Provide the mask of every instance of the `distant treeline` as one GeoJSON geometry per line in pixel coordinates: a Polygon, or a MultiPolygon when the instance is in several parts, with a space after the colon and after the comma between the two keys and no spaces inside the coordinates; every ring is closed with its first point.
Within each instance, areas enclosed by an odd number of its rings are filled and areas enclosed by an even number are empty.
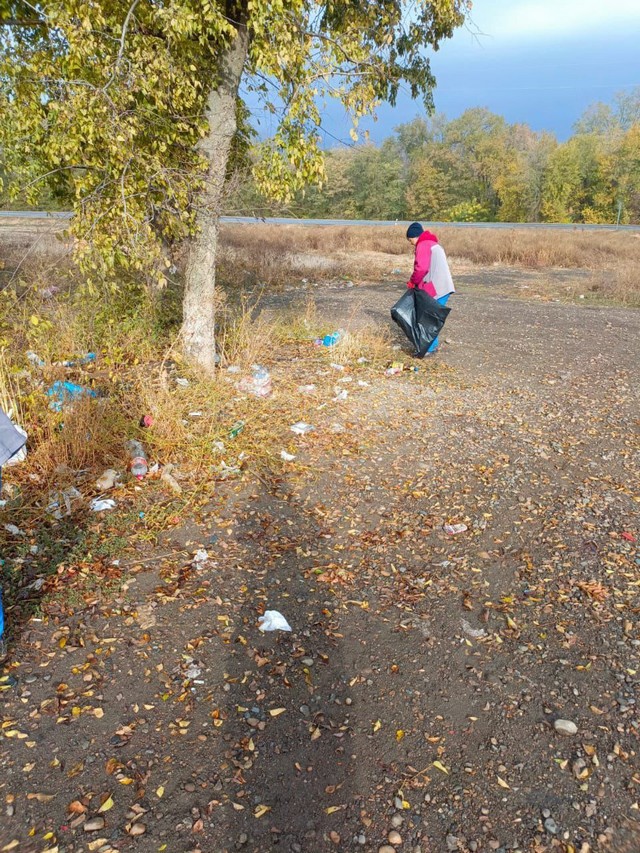
{"type": "Polygon", "coordinates": [[[418,219],[436,221],[484,221],[594,223],[640,223],[640,86],[630,93],[619,94],[612,105],[597,103],[590,107],[575,125],[573,135],[561,144],[551,132],[535,132],[525,124],[508,124],[502,117],[482,108],[470,109],[451,122],[439,113],[427,120],[419,118],[400,126],[379,146],[368,144],[336,148],[327,152],[325,185],[308,189],[286,208],[273,205],[260,194],[249,176],[238,183],[228,199],[227,212],[268,215],[287,212],[304,218],[418,219]]]}

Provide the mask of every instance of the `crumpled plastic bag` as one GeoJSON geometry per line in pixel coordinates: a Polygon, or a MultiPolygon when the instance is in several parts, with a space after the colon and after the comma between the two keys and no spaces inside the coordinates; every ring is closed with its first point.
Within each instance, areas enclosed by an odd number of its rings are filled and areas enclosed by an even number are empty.
{"type": "Polygon", "coordinates": [[[280,612],[273,610],[267,610],[259,619],[259,630],[263,632],[279,630],[290,632],[293,630],[284,616],[280,612]]]}
{"type": "Polygon", "coordinates": [[[391,318],[399,325],[415,348],[416,355],[421,358],[425,356],[429,347],[438,336],[451,309],[442,305],[422,289],[409,288],[391,309],[391,318]]]}
{"type": "Polygon", "coordinates": [[[110,510],[116,508],[116,502],[112,499],[104,499],[94,498],[91,502],[90,509],[95,512],[101,512],[110,510]]]}

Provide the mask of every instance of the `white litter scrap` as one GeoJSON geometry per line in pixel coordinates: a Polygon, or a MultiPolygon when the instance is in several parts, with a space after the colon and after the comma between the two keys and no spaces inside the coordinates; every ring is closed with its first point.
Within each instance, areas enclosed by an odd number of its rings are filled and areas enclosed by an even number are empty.
{"type": "Polygon", "coordinates": [[[280,630],[290,632],[293,630],[284,616],[280,612],[273,610],[267,610],[259,619],[259,630],[263,632],[280,630]]]}
{"type": "Polygon", "coordinates": [[[291,431],[298,435],[304,435],[316,429],[314,426],[303,422],[297,422],[290,427],[291,431]]]}
{"type": "Polygon", "coordinates": [[[445,524],[443,527],[444,532],[450,535],[457,535],[467,531],[467,525],[461,523],[459,524],[453,524],[455,525],[445,524]]]}
{"type": "Polygon", "coordinates": [[[81,499],[83,497],[76,487],[71,487],[63,491],[56,493],[50,496],[50,501],[46,509],[47,513],[52,514],[54,518],[58,520],[62,519],[63,515],[71,516],[72,504],[73,500],[81,499]],[[63,513],[63,506],[65,511],[63,513]]]}
{"type": "Polygon", "coordinates": [[[317,387],[315,384],[305,384],[307,385],[302,385],[298,387],[298,392],[305,394],[311,394],[315,392],[317,387]]]}
{"type": "Polygon", "coordinates": [[[188,387],[190,383],[188,379],[181,377],[177,377],[175,380],[176,384],[180,387],[188,387]]]}
{"type": "Polygon", "coordinates": [[[25,532],[23,531],[14,524],[5,524],[4,527],[9,533],[15,536],[26,536],[25,532]]]}
{"type": "Polygon", "coordinates": [[[209,560],[208,552],[204,549],[199,549],[194,556],[192,561],[196,566],[200,566],[209,560]]]}
{"type": "Polygon", "coordinates": [[[472,639],[480,639],[485,637],[488,635],[484,629],[474,629],[467,620],[461,618],[461,626],[465,634],[472,639]]]}
{"type": "Polygon", "coordinates": [[[112,499],[103,499],[95,498],[91,501],[90,508],[93,512],[100,512],[112,510],[116,507],[116,502],[112,499]]]}
{"type": "Polygon", "coordinates": [[[330,363],[330,366],[335,369],[339,371],[343,371],[345,370],[345,366],[340,364],[334,363],[330,363]]]}
{"type": "Polygon", "coordinates": [[[281,458],[285,461],[290,462],[294,460],[295,460],[296,456],[293,454],[291,454],[284,450],[283,449],[280,453],[281,458]]]}

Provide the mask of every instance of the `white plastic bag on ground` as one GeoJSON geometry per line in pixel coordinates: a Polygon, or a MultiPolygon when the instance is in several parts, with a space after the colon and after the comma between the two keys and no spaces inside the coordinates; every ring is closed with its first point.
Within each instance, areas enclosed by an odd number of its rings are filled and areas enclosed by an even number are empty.
{"type": "Polygon", "coordinates": [[[280,612],[273,610],[267,610],[259,619],[259,630],[263,632],[280,630],[290,632],[293,630],[285,618],[280,612]]]}

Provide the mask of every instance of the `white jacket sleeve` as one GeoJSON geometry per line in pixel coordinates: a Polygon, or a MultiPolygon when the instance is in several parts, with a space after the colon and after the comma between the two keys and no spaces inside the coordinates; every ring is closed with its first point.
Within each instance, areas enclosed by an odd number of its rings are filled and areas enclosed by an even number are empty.
{"type": "Polygon", "coordinates": [[[442,297],[450,293],[455,292],[455,288],[449,267],[445,252],[439,244],[433,245],[431,256],[431,265],[428,278],[433,284],[436,292],[436,298],[442,297]]]}

